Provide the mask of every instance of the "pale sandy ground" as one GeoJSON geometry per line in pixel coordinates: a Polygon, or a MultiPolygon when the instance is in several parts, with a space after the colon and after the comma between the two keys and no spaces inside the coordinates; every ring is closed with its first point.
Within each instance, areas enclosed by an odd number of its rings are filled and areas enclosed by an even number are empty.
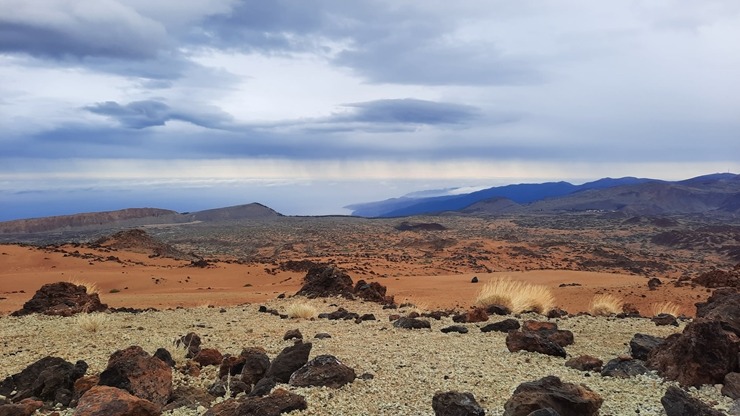
{"type": "MultiPolygon", "coordinates": [[[[95,283],[99,289],[101,300],[112,307],[165,308],[181,306],[188,307],[211,304],[216,306],[263,302],[283,293],[290,295],[299,290],[304,273],[279,271],[274,274],[266,272],[266,268],[273,269],[274,265],[254,264],[218,263],[208,268],[187,267],[188,262],[162,258],[150,258],[145,254],[118,251],[104,252],[89,249],[65,247],[70,253],[75,250],[104,257],[114,255],[125,263],[92,260],[67,256],[63,253],[38,248],[12,245],[0,245],[0,299],[0,313],[6,314],[19,309],[42,284],[66,280],[95,283]]],[[[647,278],[640,276],[605,273],[547,270],[539,271],[422,275],[408,277],[400,264],[398,278],[391,274],[386,278],[350,275],[356,281],[360,279],[375,280],[388,287],[388,294],[395,296],[397,302],[410,302],[430,308],[449,308],[466,309],[473,304],[477,293],[485,283],[498,277],[506,277],[552,287],[557,306],[573,313],[586,311],[594,293],[610,293],[636,306],[644,314],[649,314],[651,304],[668,300],[680,304],[682,313],[692,317],[695,310],[694,303],[705,300],[709,293],[705,289],[687,287],[675,288],[667,278],[657,291],[648,291],[647,278]],[[472,276],[478,276],[479,284],[470,283],[472,276]],[[582,286],[558,287],[569,283],[578,283],[582,286]]]]}

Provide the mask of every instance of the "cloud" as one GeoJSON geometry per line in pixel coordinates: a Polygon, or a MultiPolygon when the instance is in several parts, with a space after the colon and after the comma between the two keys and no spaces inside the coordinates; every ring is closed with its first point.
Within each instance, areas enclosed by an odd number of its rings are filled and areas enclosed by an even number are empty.
{"type": "Polygon", "coordinates": [[[111,101],[100,103],[84,108],[88,111],[115,119],[125,127],[139,129],[156,126],[163,126],[167,121],[177,120],[208,128],[220,129],[227,122],[232,119],[229,115],[216,109],[210,109],[210,112],[186,110],[176,110],[161,101],[153,100],[144,100],[129,103],[124,105],[111,101]]]}
{"type": "Polygon", "coordinates": [[[345,104],[344,106],[356,110],[349,115],[334,117],[338,121],[349,121],[373,123],[389,123],[439,125],[444,124],[460,124],[470,121],[478,116],[478,110],[474,107],[465,105],[428,101],[409,98],[405,99],[384,99],[367,102],[345,104]]]}

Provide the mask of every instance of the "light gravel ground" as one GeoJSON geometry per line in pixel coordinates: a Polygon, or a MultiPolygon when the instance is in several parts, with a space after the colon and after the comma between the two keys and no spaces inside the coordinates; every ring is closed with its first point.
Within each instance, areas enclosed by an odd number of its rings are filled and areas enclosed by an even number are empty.
{"type": "MultiPolygon", "coordinates": [[[[519,384],[555,374],[565,381],[584,384],[605,398],[600,415],[665,415],[659,400],[670,384],[653,373],[625,380],[584,373],[565,367],[565,359],[527,352],[511,353],[505,347],[505,333],[481,333],[478,328],[481,324],[465,324],[471,331],[467,334],[443,334],[438,330],[453,323],[451,319],[431,320],[432,330],[406,330],[393,328],[387,316],[398,311],[383,310],[376,304],[331,299],[312,301],[320,312],[336,311],[332,303],[358,313],[374,313],[379,320],[356,324],[352,321],[305,320],[287,319],[257,312],[258,305],[231,307],[222,312],[217,308],[195,308],[133,314],[109,314],[100,332],[87,332],[81,328],[77,319],[40,316],[0,318],[0,377],[4,378],[19,371],[44,356],[58,356],[72,362],[82,359],[90,365],[89,374],[101,372],[114,351],[138,344],[151,353],[163,346],[176,356],[182,354],[173,346],[173,340],[191,331],[202,336],[202,347],[217,348],[223,353],[238,354],[244,347],[257,346],[264,348],[272,358],[292,342],[281,340],[286,330],[298,328],[313,344],[312,357],[322,354],[332,354],[354,369],[358,375],[367,372],[375,375],[373,380],[358,380],[340,389],[283,387],[306,397],[309,409],[292,415],[433,415],[431,402],[434,392],[454,390],[471,392],[485,409],[487,415],[501,415],[505,403],[519,384]],[[333,338],[322,340],[311,339],[318,332],[328,332],[333,338]]],[[[617,319],[583,316],[557,320],[559,328],[574,331],[575,344],[566,348],[570,357],[588,353],[605,361],[629,352],[628,342],[636,332],[666,337],[684,327],[657,327],[647,319],[617,319]]],[[[732,401],[721,395],[717,386],[706,386],[699,390],[691,389],[692,394],[726,412],[732,401]]],[[[199,379],[175,374],[175,383],[208,386],[217,378],[217,368],[205,368],[199,379]]],[[[283,311],[294,299],[272,300],[267,306],[283,311]]],[[[206,410],[178,409],[171,414],[198,415],[206,410]]],[[[521,319],[545,319],[537,315],[526,315],[521,319]]],[[[507,317],[492,317],[491,323],[507,317]]]]}

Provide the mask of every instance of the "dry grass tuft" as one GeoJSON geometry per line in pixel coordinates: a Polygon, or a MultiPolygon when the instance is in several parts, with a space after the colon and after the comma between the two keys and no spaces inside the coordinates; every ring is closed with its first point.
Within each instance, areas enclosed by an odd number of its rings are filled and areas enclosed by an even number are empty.
{"type": "Polygon", "coordinates": [[[308,303],[302,302],[297,302],[291,304],[286,307],[286,313],[290,318],[309,319],[315,318],[317,315],[317,309],[312,305],[308,303]]]}
{"type": "Polygon", "coordinates": [[[508,308],[515,313],[520,313],[529,311],[533,311],[539,313],[546,313],[554,307],[554,297],[549,288],[545,286],[515,281],[507,278],[493,280],[482,287],[476,299],[476,305],[484,307],[496,304],[508,308]]]}
{"type": "Polygon", "coordinates": [[[106,314],[102,313],[92,313],[88,314],[78,314],[76,318],[76,322],[79,327],[83,330],[87,332],[94,333],[100,332],[106,325],[109,320],[109,318],[106,314]]]}
{"type": "Polygon", "coordinates": [[[662,314],[668,314],[677,317],[680,315],[680,306],[670,301],[663,302],[659,302],[651,304],[650,309],[653,317],[662,314]]]}
{"type": "Polygon", "coordinates": [[[607,316],[622,313],[624,304],[622,300],[610,294],[597,294],[592,299],[589,308],[590,313],[595,316],[607,316]]]}
{"type": "Polygon", "coordinates": [[[86,292],[88,295],[97,294],[99,293],[99,289],[96,283],[92,283],[86,282],[76,279],[71,279],[67,281],[76,286],[83,286],[86,288],[86,292]]]}

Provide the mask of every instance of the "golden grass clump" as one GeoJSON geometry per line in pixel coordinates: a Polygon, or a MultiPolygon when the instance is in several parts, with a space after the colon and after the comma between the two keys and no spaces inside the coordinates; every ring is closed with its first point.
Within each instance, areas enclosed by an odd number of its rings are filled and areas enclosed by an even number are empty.
{"type": "Polygon", "coordinates": [[[76,322],[79,327],[83,330],[87,332],[94,333],[100,332],[106,325],[110,318],[104,313],[86,313],[84,314],[78,314],[76,318],[76,322]]]}
{"type": "Polygon", "coordinates": [[[317,315],[317,309],[312,305],[308,303],[302,302],[297,302],[291,304],[286,307],[286,313],[290,318],[309,319],[315,318],[317,315]]]}
{"type": "Polygon", "coordinates": [[[657,316],[661,314],[668,314],[673,316],[678,317],[680,313],[680,306],[674,302],[668,301],[663,302],[657,302],[650,305],[650,309],[653,316],[657,316]]]}
{"type": "Polygon", "coordinates": [[[476,299],[476,305],[486,307],[494,304],[506,307],[515,313],[520,313],[529,311],[533,311],[539,313],[546,313],[554,307],[554,297],[548,287],[524,282],[514,281],[508,278],[496,279],[483,286],[476,299]]]}
{"type": "Polygon", "coordinates": [[[85,282],[77,279],[72,279],[68,280],[68,282],[76,286],[83,286],[86,288],[86,292],[88,295],[97,294],[99,293],[99,289],[96,283],[85,282]]]}
{"type": "Polygon", "coordinates": [[[622,300],[610,294],[597,294],[592,299],[589,308],[590,313],[595,316],[607,316],[622,313],[624,304],[622,300]]]}

